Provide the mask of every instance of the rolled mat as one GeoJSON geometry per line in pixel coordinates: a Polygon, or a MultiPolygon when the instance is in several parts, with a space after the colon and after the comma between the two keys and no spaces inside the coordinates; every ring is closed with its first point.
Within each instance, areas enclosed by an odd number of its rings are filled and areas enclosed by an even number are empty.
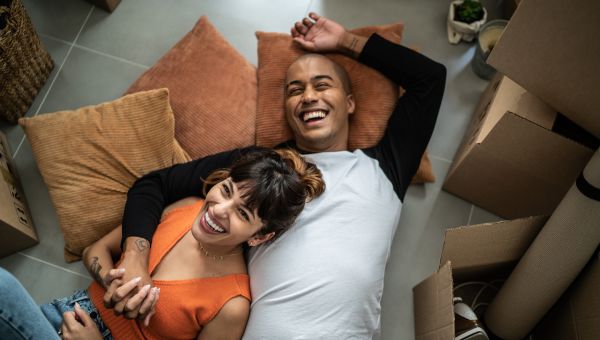
{"type": "Polygon", "coordinates": [[[575,183],[567,193],[511,274],[485,312],[485,322],[490,331],[501,338],[510,340],[525,338],[574,280],[594,253],[600,243],[600,148],[595,153],[575,183]]]}

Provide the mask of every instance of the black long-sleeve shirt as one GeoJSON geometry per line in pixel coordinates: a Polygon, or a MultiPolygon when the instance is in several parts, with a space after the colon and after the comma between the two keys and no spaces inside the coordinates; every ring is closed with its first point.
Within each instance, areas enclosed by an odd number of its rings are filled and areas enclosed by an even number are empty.
{"type": "MultiPolygon", "coordinates": [[[[394,44],[375,34],[368,40],[358,59],[362,63],[376,69],[406,90],[405,94],[399,99],[389,121],[384,135],[377,145],[362,150],[369,157],[377,159],[381,168],[393,185],[395,192],[402,201],[406,190],[420,163],[420,160],[432,134],[440,107],[445,85],[446,70],[444,66],[408,48],[394,44]]],[[[216,169],[229,167],[231,163],[254,147],[248,147],[224,152],[149,173],[136,181],[128,193],[123,219],[123,240],[130,236],[136,236],[151,240],[158,224],[163,210],[166,206],[180,199],[191,196],[202,196],[202,180],[216,169]]],[[[295,146],[292,141],[286,145],[295,146]]]]}

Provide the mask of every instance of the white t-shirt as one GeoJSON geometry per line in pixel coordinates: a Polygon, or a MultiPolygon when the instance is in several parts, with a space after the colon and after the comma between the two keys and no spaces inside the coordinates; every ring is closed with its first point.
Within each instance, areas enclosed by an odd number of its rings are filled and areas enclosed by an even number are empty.
{"type": "Polygon", "coordinates": [[[249,272],[251,280],[252,302],[251,313],[243,339],[249,340],[260,339],[370,339],[379,331],[384,274],[392,240],[399,221],[402,204],[376,160],[367,156],[360,149],[353,152],[344,151],[310,154],[303,157],[319,166],[326,184],[326,190],[321,196],[308,203],[292,227],[274,242],[258,247],[250,253],[249,272]]]}

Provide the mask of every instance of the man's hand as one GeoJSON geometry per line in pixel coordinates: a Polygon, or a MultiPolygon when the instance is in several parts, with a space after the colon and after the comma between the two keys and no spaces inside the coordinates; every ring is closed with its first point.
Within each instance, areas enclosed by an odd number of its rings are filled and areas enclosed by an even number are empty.
{"type": "Polygon", "coordinates": [[[63,323],[61,327],[62,339],[71,340],[103,340],[103,337],[94,321],[91,318],[77,303],[74,312],[67,312],[63,314],[63,323]]]}
{"type": "Polygon", "coordinates": [[[362,50],[368,38],[357,36],[347,31],[344,27],[336,22],[321,16],[311,11],[309,17],[295,23],[291,30],[291,34],[294,40],[306,50],[313,52],[339,52],[347,54],[353,57],[357,57],[362,50]]]}
{"type": "Polygon", "coordinates": [[[121,278],[116,278],[107,285],[107,291],[104,298],[105,307],[114,309],[115,314],[122,315],[129,319],[144,319],[147,324],[154,311],[158,296],[157,292],[149,287],[152,287],[152,281],[148,271],[148,265],[150,244],[147,240],[137,237],[128,237],[125,242],[121,262],[118,268],[126,270],[121,278]],[[126,282],[124,290],[119,288],[126,282]],[[142,290],[146,286],[150,288],[142,290]],[[132,300],[135,295],[136,298],[132,300]]]}

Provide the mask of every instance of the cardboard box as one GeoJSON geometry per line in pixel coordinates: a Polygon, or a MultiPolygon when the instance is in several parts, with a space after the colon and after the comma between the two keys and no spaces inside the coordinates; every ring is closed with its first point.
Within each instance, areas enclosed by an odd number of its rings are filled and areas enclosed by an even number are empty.
{"type": "Polygon", "coordinates": [[[482,96],[474,114],[472,121],[443,184],[443,189],[507,219],[536,215],[544,215],[551,214],[593,154],[595,148],[587,147],[553,131],[555,124],[561,116],[549,106],[508,78],[498,73],[492,80],[482,96]]]}
{"type": "Polygon", "coordinates": [[[16,170],[13,163],[11,153],[5,136],[0,131],[0,236],[0,257],[13,253],[22,249],[30,247],[38,243],[38,238],[31,219],[16,170]]]}
{"type": "MultiPolygon", "coordinates": [[[[468,281],[490,281],[496,279],[506,279],[547,221],[547,216],[534,217],[448,229],[446,233],[441,257],[439,270],[413,288],[415,327],[415,339],[420,340],[454,340],[453,289],[456,285],[468,281]]],[[[534,332],[534,339],[555,340],[590,340],[600,338],[600,295],[597,290],[600,285],[600,258],[596,255],[561,299],[537,326],[534,332]]]]}
{"type": "Polygon", "coordinates": [[[600,29],[600,1],[578,0],[569,1],[559,0],[523,0],[517,8],[503,34],[487,60],[488,63],[543,100],[600,139],[600,92],[597,87],[600,80],[600,68],[598,64],[600,57],[600,40],[598,36],[600,29]]]}

